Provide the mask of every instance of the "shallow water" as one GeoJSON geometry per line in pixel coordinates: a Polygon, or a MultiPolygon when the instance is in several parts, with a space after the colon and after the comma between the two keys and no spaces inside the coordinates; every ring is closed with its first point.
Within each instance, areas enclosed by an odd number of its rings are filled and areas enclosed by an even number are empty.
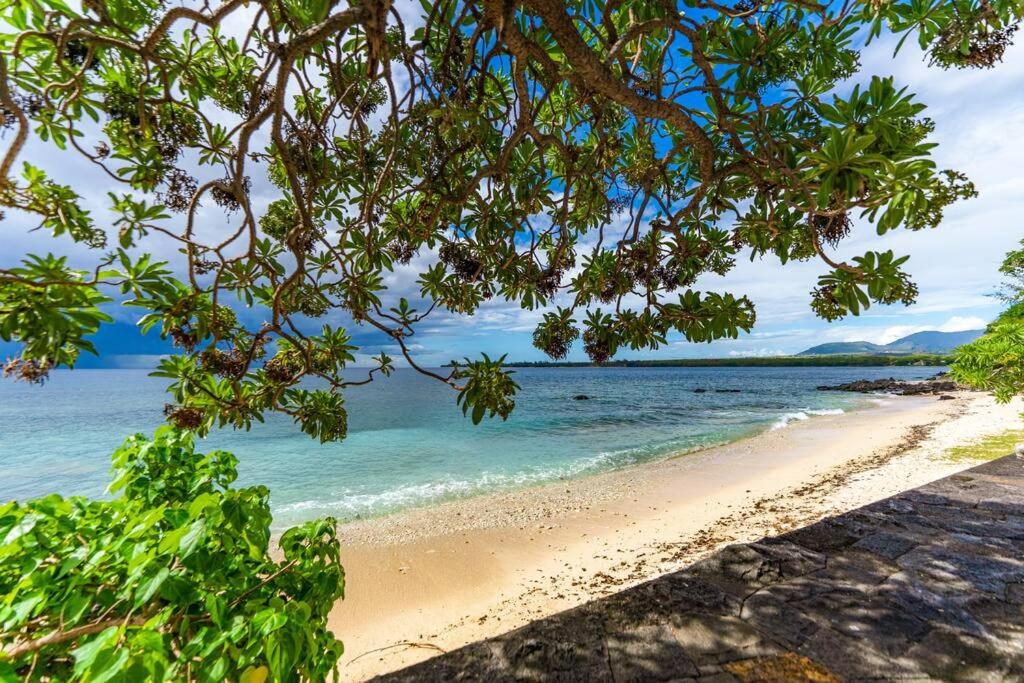
{"type": "MultiPolygon", "coordinates": [[[[386,513],[449,499],[614,469],[730,441],[820,415],[855,409],[871,400],[863,395],[815,391],[816,385],[885,377],[916,379],[933,375],[938,368],[522,368],[514,376],[521,386],[515,413],[507,422],[487,421],[474,427],[455,405],[455,391],[407,369],[346,394],[350,431],[344,443],[321,445],[302,434],[285,416],[272,416],[249,432],[222,430],[201,441],[200,449],[226,448],[239,455],[241,484],[262,482],[271,488],[276,527],[329,514],[344,520],[386,513]],[[590,401],[571,400],[575,394],[588,394],[590,401]],[[736,389],[739,393],[716,393],[715,389],[736,389]]],[[[161,423],[165,381],[135,370],[79,370],[59,372],[42,388],[0,380],[0,501],[54,492],[102,496],[108,481],[109,454],[130,432],[148,432],[161,423]]]]}

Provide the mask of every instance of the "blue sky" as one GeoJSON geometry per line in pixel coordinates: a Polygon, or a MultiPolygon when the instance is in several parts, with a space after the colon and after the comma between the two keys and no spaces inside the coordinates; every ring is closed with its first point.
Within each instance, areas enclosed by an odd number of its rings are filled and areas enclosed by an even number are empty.
{"type": "MultiPolygon", "coordinates": [[[[868,223],[857,224],[851,237],[841,244],[837,256],[848,258],[873,248],[911,255],[907,268],[921,289],[915,306],[875,306],[859,317],[829,324],[817,319],[809,309],[809,293],[825,266],[817,261],[782,266],[770,259],[752,262],[741,256],[736,268],[724,277],[711,275],[698,281],[696,288],[749,295],[757,307],[758,322],[753,332],[738,339],[695,345],[671,336],[669,344],[656,351],[620,353],[620,358],[668,358],[787,354],[827,341],[863,340],[884,343],[923,329],[954,331],[981,327],[998,313],[1001,304],[989,295],[999,283],[997,269],[1003,255],[1024,236],[1019,220],[1024,213],[1024,102],[1024,46],[1009,49],[1004,63],[992,71],[944,71],[928,67],[921,53],[911,43],[894,59],[892,38],[867,46],[862,56],[863,69],[842,90],[876,76],[893,76],[930,107],[925,113],[937,123],[933,138],[940,146],[932,153],[939,167],[964,171],[977,185],[980,197],[951,207],[939,229],[919,232],[895,231],[879,238],[868,223]]],[[[413,352],[428,366],[483,352],[493,355],[508,354],[510,360],[544,360],[543,354],[531,346],[531,333],[544,311],[525,311],[516,306],[492,300],[471,318],[439,315],[428,318],[413,340],[413,352]]],[[[148,367],[167,347],[156,339],[141,339],[132,328],[132,311],[116,307],[111,312],[119,322],[98,339],[104,365],[148,367]]],[[[110,186],[85,164],[56,154],[50,147],[34,140],[21,157],[47,169],[56,179],[71,184],[89,200],[99,218],[110,186]]],[[[2,221],[6,245],[0,260],[6,266],[28,251],[66,253],[81,266],[92,264],[95,256],[64,238],[56,240],[41,232],[28,232],[33,225],[25,216],[10,215],[2,221]]],[[[407,267],[400,267],[386,279],[394,297],[416,295],[414,281],[434,255],[422,254],[407,267]]],[[[394,354],[397,350],[370,329],[354,326],[340,314],[327,321],[349,328],[365,357],[383,351],[394,354]]],[[[202,216],[212,224],[225,221],[212,206],[202,216]]],[[[156,244],[154,251],[165,258],[174,257],[170,244],[156,244]]],[[[569,360],[586,360],[578,343],[569,360]]],[[[0,356],[12,354],[14,348],[0,344],[0,356]]],[[[255,188],[257,194],[262,190],[272,199],[270,188],[255,188]]]]}

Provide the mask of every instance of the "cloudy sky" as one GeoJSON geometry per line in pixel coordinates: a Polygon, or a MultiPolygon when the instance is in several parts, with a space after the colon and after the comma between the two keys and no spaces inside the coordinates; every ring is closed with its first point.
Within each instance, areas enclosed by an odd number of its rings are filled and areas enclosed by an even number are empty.
{"type": "MultiPolygon", "coordinates": [[[[998,313],[1001,304],[990,296],[998,283],[997,269],[1003,255],[1024,237],[1019,221],[1024,214],[1024,94],[1024,45],[1009,49],[1003,64],[991,71],[944,71],[928,67],[920,52],[910,44],[894,58],[894,40],[882,40],[864,49],[861,74],[843,87],[844,91],[874,75],[895,76],[898,85],[907,85],[929,109],[924,113],[936,121],[934,158],[940,167],[963,171],[976,183],[980,197],[950,207],[939,229],[919,232],[895,231],[879,238],[869,224],[859,224],[838,252],[845,259],[873,249],[912,255],[907,268],[921,289],[915,306],[875,306],[859,317],[829,324],[814,317],[809,308],[809,293],[825,266],[815,261],[778,266],[777,261],[740,259],[736,268],[725,277],[711,276],[698,281],[699,289],[748,294],[757,306],[758,323],[753,332],[738,339],[695,345],[675,337],[658,351],[621,353],[622,358],[711,357],[794,353],[822,342],[864,340],[882,344],[920,330],[956,331],[981,327],[998,313]]],[[[510,360],[543,360],[543,355],[531,346],[531,332],[543,311],[527,311],[499,302],[491,302],[471,318],[436,317],[419,330],[413,347],[422,363],[435,364],[479,353],[508,354],[510,360]]],[[[10,215],[0,223],[6,236],[0,262],[7,267],[21,254],[51,250],[68,254],[83,266],[95,258],[62,237],[58,243],[45,234],[27,232],[31,224],[24,216],[10,215]]],[[[71,162],[35,141],[22,156],[52,172],[57,179],[71,184],[94,203],[98,216],[108,188],[85,163],[71,162]]],[[[108,364],[147,365],[164,347],[156,340],[141,340],[132,331],[129,311],[111,310],[120,322],[99,340],[108,364]]],[[[366,355],[395,351],[369,329],[350,328],[366,355]]],[[[415,263],[390,275],[389,283],[396,292],[411,293],[418,270],[415,263]]],[[[586,360],[578,343],[569,359],[586,360]]],[[[211,222],[220,221],[213,206],[204,217],[211,222]]],[[[0,344],[0,355],[10,354],[14,348],[0,344]]],[[[341,318],[331,322],[347,325],[341,318]]]]}

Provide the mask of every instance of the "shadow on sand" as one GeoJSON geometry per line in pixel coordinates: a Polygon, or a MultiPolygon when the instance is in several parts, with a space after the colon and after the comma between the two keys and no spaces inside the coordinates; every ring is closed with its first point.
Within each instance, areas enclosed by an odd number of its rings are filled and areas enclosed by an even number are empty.
{"type": "Polygon", "coordinates": [[[1024,680],[1024,460],[1010,456],[789,533],[755,543],[730,546],[688,568],[484,641],[477,642],[375,681],[535,680],[580,681],[707,681],[1024,680]]]}

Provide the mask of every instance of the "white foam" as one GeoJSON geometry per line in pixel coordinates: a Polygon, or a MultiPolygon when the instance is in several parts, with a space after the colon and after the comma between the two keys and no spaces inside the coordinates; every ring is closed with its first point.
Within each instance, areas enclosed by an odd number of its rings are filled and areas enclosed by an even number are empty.
{"type": "Polygon", "coordinates": [[[772,425],[771,429],[776,430],[784,428],[790,424],[797,421],[804,421],[810,419],[811,416],[834,415],[842,414],[846,411],[838,409],[805,409],[797,412],[785,413],[772,425]]]}
{"type": "Polygon", "coordinates": [[[649,446],[601,453],[591,457],[579,459],[559,467],[535,469],[511,474],[486,472],[474,479],[449,479],[419,484],[408,484],[380,492],[364,493],[348,489],[338,492],[330,498],[304,500],[274,507],[277,514],[307,512],[301,517],[330,515],[348,518],[425,505],[455,498],[465,497],[480,493],[503,490],[579,476],[589,472],[610,470],[640,461],[650,450],[649,446]]]}

